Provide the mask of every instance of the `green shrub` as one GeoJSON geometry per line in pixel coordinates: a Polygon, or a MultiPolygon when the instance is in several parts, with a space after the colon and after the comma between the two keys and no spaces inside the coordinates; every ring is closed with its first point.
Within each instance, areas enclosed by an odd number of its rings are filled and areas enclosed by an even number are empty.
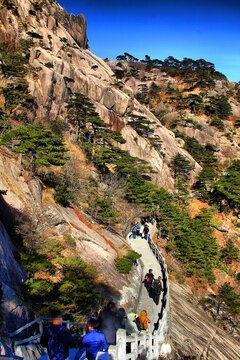
{"type": "Polygon", "coordinates": [[[39,39],[43,39],[43,36],[33,31],[28,31],[27,34],[33,38],[39,39]]]}
{"type": "Polygon", "coordinates": [[[117,257],[115,260],[115,265],[117,269],[120,273],[129,273],[132,268],[132,267],[136,260],[140,258],[141,256],[141,255],[134,251],[129,249],[127,255],[122,257],[117,257]]]}
{"type": "Polygon", "coordinates": [[[28,11],[30,15],[36,16],[36,11],[31,9],[28,11]]]}
{"type": "Polygon", "coordinates": [[[32,253],[26,253],[21,256],[21,264],[24,269],[25,270],[31,272],[45,271],[51,274],[54,274],[55,270],[54,271],[54,266],[43,256],[34,252],[32,253]]]}
{"type": "Polygon", "coordinates": [[[65,234],[64,237],[64,241],[66,246],[72,248],[76,248],[76,240],[69,234],[65,234]]]}
{"type": "Polygon", "coordinates": [[[54,199],[58,202],[63,206],[65,207],[69,206],[69,201],[73,200],[74,196],[73,192],[72,192],[68,189],[66,185],[60,185],[55,188],[55,190],[54,199]]]}
{"type": "Polygon", "coordinates": [[[26,280],[25,284],[24,284],[27,289],[27,291],[32,295],[30,296],[39,297],[46,297],[46,298],[53,292],[54,288],[54,284],[47,279],[39,279],[31,278],[27,280],[26,280]]]}
{"type": "Polygon", "coordinates": [[[53,63],[49,62],[45,63],[44,65],[49,68],[53,68],[54,67],[53,63]]]}
{"type": "Polygon", "coordinates": [[[224,122],[220,119],[216,118],[215,118],[211,120],[210,125],[213,126],[214,126],[221,130],[224,130],[225,128],[224,122]]]}
{"type": "Polygon", "coordinates": [[[236,247],[234,245],[233,241],[230,239],[229,239],[226,244],[226,245],[221,251],[221,260],[226,264],[231,264],[233,260],[238,261],[239,261],[239,256],[240,250],[236,247]]]}
{"type": "Polygon", "coordinates": [[[19,128],[11,131],[5,134],[0,141],[0,145],[9,146],[14,152],[23,154],[25,156],[30,160],[30,165],[33,171],[35,172],[38,165],[48,166],[52,165],[59,166],[64,165],[67,159],[64,153],[68,151],[64,146],[62,139],[52,134],[50,130],[46,129],[42,123],[39,122],[33,125],[28,124],[24,127],[19,128]]]}

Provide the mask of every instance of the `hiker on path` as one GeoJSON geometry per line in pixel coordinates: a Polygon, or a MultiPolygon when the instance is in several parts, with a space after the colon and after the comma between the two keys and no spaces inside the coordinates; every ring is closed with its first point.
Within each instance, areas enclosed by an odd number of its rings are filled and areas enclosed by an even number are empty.
{"type": "Polygon", "coordinates": [[[143,234],[144,230],[144,226],[142,223],[140,226],[140,235],[143,239],[144,235],[144,232],[143,234]]]}
{"type": "MultiPolygon", "coordinates": [[[[95,360],[99,352],[106,352],[108,348],[108,344],[105,337],[104,333],[98,331],[97,329],[99,325],[98,320],[91,318],[87,325],[88,329],[89,332],[83,337],[80,349],[78,353],[75,357],[75,359],[80,357],[83,351],[86,349],[86,356],[88,360],[95,360]]],[[[109,358],[107,352],[105,358],[109,358]]]]}
{"type": "Polygon", "coordinates": [[[152,284],[154,279],[154,276],[152,272],[152,269],[149,269],[148,273],[145,276],[144,281],[143,281],[146,288],[148,292],[149,294],[152,288],[152,284]]]}
{"type": "Polygon", "coordinates": [[[137,233],[137,229],[135,225],[132,230],[133,238],[134,239],[136,239],[137,233]]]}
{"type": "Polygon", "coordinates": [[[133,312],[129,312],[127,315],[127,318],[125,324],[125,328],[128,334],[130,335],[134,333],[138,333],[138,329],[137,325],[135,321],[135,314],[133,312]]]}
{"type": "Polygon", "coordinates": [[[140,321],[140,326],[141,330],[146,330],[147,333],[148,331],[148,323],[151,323],[150,319],[147,317],[147,313],[146,310],[142,310],[140,313],[139,319],[140,321]]]}
{"type": "Polygon", "coordinates": [[[137,236],[141,235],[140,234],[140,224],[138,221],[136,224],[137,232],[137,236]]]}
{"type": "Polygon", "coordinates": [[[159,301],[161,292],[162,290],[162,286],[161,277],[159,276],[155,281],[155,278],[152,286],[153,298],[153,299],[156,305],[159,305],[159,301]]]}
{"type": "Polygon", "coordinates": [[[124,329],[125,328],[125,324],[127,317],[125,309],[122,307],[120,307],[117,311],[117,317],[119,321],[120,325],[120,328],[124,329]]]}
{"type": "Polygon", "coordinates": [[[48,354],[50,360],[56,360],[54,359],[64,360],[68,358],[69,354],[69,347],[75,347],[75,342],[70,332],[66,327],[62,325],[62,315],[60,311],[54,311],[52,314],[52,323],[49,327],[44,327],[43,333],[40,339],[40,344],[45,348],[47,348],[48,354]]]}
{"type": "Polygon", "coordinates": [[[92,319],[93,319],[97,320],[98,318],[98,312],[97,311],[95,312],[88,318],[88,322],[92,319]]]}
{"type": "Polygon", "coordinates": [[[143,231],[145,240],[149,239],[148,238],[149,228],[147,224],[145,223],[143,231]]]}
{"type": "Polygon", "coordinates": [[[109,302],[106,308],[102,311],[101,311],[98,319],[99,321],[99,330],[104,333],[107,341],[108,345],[115,345],[116,343],[116,333],[117,331],[121,326],[117,316],[117,309],[114,303],[113,302],[109,302]]]}

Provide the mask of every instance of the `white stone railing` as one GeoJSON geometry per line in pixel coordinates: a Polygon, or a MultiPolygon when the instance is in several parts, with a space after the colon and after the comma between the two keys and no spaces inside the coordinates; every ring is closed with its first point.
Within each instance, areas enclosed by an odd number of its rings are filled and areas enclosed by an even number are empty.
{"type": "MultiPolygon", "coordinates": [[[[171,348],[168,342],[168,338],[169,326],[168,322],[169,306],[169,292],[167,270],[167,266],[165,262],[165,259],[160,250],[153,242],[149,233],[148,239],[148,243],[152,251],[159,263],[161,267],[163,287],[163,293],[161,301],[162,303],[160,311],[152,333],[148,333],[144,331],[139,332],[139,334],[134,334],[128,337],[125,329],[118,329],[116,336],[116,345],[111,345],[108,351],[111,356],[112,360],[136,360],[138,357],[150,360],[157,360],[160,355],[165,356],[171,352],[171,348]]],[[[13,340],[13,347],[31,342],[35,340],[41,336],[43,328],[42,321],[45,320],[50,320],[45,318],[39,318],[26,325],[9,335],[14,338],[25,329],[37,323],[39,324],[39,333],[24,340],[13,340]]],[[[67,328],[73,325],[79,325],[84,335],[84,324],[74,324],[66,321],[67,328]]],[[[127,241],[133,235],[130,231],[127,236],[127,241]]]]}
{"type": "MultiPolygon", "coordinates": [[[[163,287],[163,295],[161,301],[162,303],[160,312],[159,312],[157,321],[154,325],[153,333],[139,332],[141,333],[128,336],[126,334],[126,330],[120,328],[117,332],[116,339],[116,346],[109,346],[109,353],[112,357],[113,360],[129,360],[127,359],[136,360],[139,356],[151,360],[157,360],[160,355],[165,356],[171,352],[171,348],[168,342],[169,324],[168,325],[169,311],[169,291],[167,270],[167,266],[165,262],[165,259],[160,250],[153,242],[149,233],[148,239],[148,243],[152,251],[159,263],[161,267],[163,287]]],[[[128,241],[132,235],[130,231],[127,236],[128,241]]]]}
{"type": "Polygon", "coordinates": [[[158,334],[153,335],[144,331],[139,334],[134,334],[130,336],[126,336],[126,330],[122,329],[118,329],[116,337],[116,346],[111,345],[108,351],[112,358],[112,360],[135,360],[140,357],[141,358],[145,358],[151,360],[158,359],[159,355],[159,338],[158,334]]]}

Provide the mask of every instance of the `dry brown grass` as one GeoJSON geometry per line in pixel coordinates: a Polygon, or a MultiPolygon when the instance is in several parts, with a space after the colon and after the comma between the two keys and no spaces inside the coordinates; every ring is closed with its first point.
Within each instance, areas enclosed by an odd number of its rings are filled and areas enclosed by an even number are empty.
{"type": "Polygon", "coordinates": [[[122,258],[123,257],[127,256],[130,249],[127,245],[123,245],[119,248],[118,249],[118,257],[122,258]]]}
{"type": "Polygon", "coordinates": [[[42,201],[43,205],[55,205],[54,194],[54,189],[49,188],[42,190],[42,201]]]}

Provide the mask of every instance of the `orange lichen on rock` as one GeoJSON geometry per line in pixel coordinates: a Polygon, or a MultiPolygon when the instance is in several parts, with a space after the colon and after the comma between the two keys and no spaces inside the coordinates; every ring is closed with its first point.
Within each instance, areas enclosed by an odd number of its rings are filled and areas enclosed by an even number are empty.
{"type": "Polygon", "coordinates": [[[71,222],[70,221],[71,226],[72,226],[76,229],[81,231],[82,232],[86,234],[86,231],[78,226],[71,222]]]}
{"type": "Polygon", "coordinates": [[[92,225],[81,215],[79,209],[75,208],[71,203],[70,205],[74,212],[77,216],[79,220],[85,224],[89,229],[93,230],[105,240],[105,241],[116,253],[118,256],[118,250],[114,247],[113,243],[109,240],[103,235],[98,231],[94,229],[92,225]]]}

